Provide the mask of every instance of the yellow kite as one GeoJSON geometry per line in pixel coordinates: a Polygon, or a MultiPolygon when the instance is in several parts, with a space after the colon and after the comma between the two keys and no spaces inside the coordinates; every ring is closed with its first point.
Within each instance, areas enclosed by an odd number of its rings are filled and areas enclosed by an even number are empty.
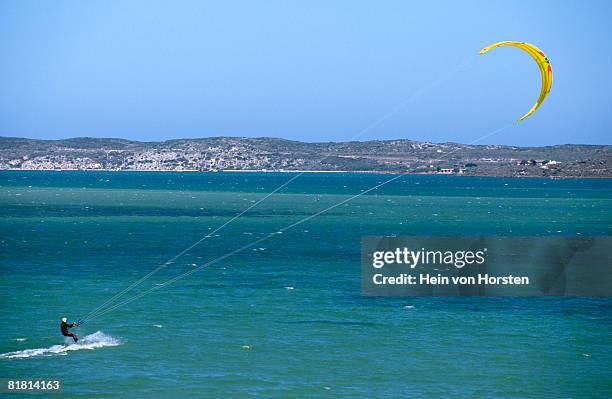
{"type": "Polygon", "coordinates": [[[535,45],[523,42],[513,41],[502,41],[490,45],[480,50],[480,54],[483,54],[492,49],[501,46],[512,46],[517,47],[527,52],[537,63],[541,73],[542,82],[540,94],[538,99],[531,109],[517,121],[517,123],[527,118],[540,106],[547,96],[551,89],[553,77],[550,62],[543,52],[537,47],[535,45]]]}

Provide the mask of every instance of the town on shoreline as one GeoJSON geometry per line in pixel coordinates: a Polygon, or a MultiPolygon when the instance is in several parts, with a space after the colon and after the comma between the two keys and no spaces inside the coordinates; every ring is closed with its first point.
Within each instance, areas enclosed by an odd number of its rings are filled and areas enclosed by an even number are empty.
{"type": "Polygon", "coordinates": [[[401,140],[308,143],[272,138],[217,137],[212,138],[171,140],[162,142],[142,142],[119,139],[79,138],[60,140],[40,140],[0,137],[0,170],[102,170],[125,171],[262,172],[342,172],[436,174],[470,176],[545,177],[557,178],[570,177],[612,177],[612,146],[571,144],[541,147],[525,147],[494,145],[469,145],[453,143],[436,143],[401,140]]]}

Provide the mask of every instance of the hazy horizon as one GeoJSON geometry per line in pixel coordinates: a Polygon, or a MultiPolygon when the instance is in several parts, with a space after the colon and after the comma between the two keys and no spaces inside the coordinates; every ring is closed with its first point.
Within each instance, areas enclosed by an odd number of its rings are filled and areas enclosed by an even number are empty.
{"type": "Polygon", "coordinates": [[[270,136],[222,136],[216,135],[197,137],[179,137],[166,139],[148,140],[131,139],[123,137],[117,137],[110,136],[106,137],[78,136],[43,139],[39,138],[18,136],[6,136],[0,135],[0,138],[11,139],[42,140],[40,141],[56,141],[80,139],[113,140],[123,140],[135,142],[154,142],[159,143],[168,141],[187,140],[197,140],[221,138],[248,139],[260,139],[283,140],[312,144],[323,143],[338,143],[357,142],[380,141],[392,141],[403,140],[419,142],[429,142],[433,144],[453,144],[477,146],[482,145],[490,145],[514,147],[536,147],[557,146],[570,145],[609,146],[612,144],[571,143],[563,143],[544,145],[517,145],[490,143],[468,143],[453,141],[437,141],[417,140],[409,138],[389,138],[379,139],[375,138],[367,139],[341,140],[313,141],[301,140],[270,136]]]}

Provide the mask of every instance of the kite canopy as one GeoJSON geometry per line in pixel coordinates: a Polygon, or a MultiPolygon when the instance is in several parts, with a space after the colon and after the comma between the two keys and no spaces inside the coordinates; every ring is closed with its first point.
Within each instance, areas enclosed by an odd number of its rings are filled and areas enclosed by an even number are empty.
{"type": "Polygon", "coordinates": [[[481,55],[494,48],[502,46],[512,46],[517,47],[527,52],[537,63],[541,73],[542,82],[540,94],[536,102],[528,112],[519,119],[518,118],[517,123],[522,121],[528,117],[540,106],[547,96],[551,89],[553,77],[550,62],[543,52],[537,47],[535,45],[523,42],[513,41],[502,41],[490,45],[479,51],[481,55]]]}

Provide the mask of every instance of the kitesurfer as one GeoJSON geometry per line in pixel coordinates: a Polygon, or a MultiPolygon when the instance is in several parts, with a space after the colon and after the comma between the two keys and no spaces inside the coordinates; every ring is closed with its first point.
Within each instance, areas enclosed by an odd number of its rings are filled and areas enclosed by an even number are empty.
{"type": "Polygon", "coordinates": [[[74,322],[70,324],[67,323],[67,318],[63,316],[61,323],[61,332],[63,336],[72,337],[75,343],[78,341],[78,337],[74,334],[68,331],[69,328],[74,328],[77,324],[78,323],[74,322]]]}

